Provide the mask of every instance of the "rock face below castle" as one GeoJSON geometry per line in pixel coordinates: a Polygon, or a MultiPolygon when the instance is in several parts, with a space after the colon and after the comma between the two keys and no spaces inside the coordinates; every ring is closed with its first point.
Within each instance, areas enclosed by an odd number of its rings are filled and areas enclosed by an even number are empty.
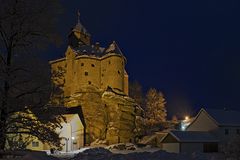
{"type": "Polygon", "coordinates": [[[66,102],[66,105],[70,107],[73,106],[81,106],[86,127],[86,144],[89,144],[97,140],[104,140],[107,144],[111,144],[123,142],[134,142],[136,123],[135,125],[137,105],[134,100],[120,92],[111,89],[105,90],[107,91],[100,90],[92,86],[86,86],[80,91],[70,96],[66,102]]]}

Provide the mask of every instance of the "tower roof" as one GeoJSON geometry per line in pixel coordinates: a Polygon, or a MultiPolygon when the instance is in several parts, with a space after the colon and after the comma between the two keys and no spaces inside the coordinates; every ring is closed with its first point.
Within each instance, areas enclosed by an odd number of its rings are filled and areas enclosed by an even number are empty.
{"type": "Polygon", "coordinates": [[[120,49],[115,41],[113,41],[105,51],[106,55],[108,53],[113,53],[123,55],[120,49]]]}
{"type": "Polygon", "coordinates": [[[78,10],[77,17],[77,23],[73,29],[71,30],[73,31],[80,32],[90,35],[84,26],[81,24],[80,19],[80,13],[78,10]]]}

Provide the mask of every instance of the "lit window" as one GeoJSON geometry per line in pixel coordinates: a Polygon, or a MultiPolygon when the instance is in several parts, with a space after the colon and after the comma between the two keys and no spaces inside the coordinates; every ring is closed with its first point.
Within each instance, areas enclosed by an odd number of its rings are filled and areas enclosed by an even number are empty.
{"type": "Polygon", "coordinates": [[[85,72],[85,76],[88,76],[88,72],[85,72]]]}
{"type": "Polygon", "coordinates": [[[229,130],[227,129],[225,129],[225,135],[228,135],[229,134],[229,130]]]}
{"type": "Polygon", "coordinates": [[[39,142],[33,141],[32,143],[32,147],[39,147],[39,142]]]}

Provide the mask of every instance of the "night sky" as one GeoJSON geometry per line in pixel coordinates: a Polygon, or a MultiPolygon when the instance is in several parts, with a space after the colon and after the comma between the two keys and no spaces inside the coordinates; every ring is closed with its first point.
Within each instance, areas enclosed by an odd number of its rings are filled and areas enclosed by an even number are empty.
{"type": "Polygon", "coordinates": [[[136,80],[140,82],[146,92],[148,88],[153,87],[162,91],[165,95],[167,102],[167,106],[169,113],[189,114],[188,112],[195,111],[202,107],[209,108],[219,108],[240,109],[240,93],[239,95],[240,86],[240,1],[236,0],[203,0],[199,1],[187,0],[98,0],[78,0],[62,1],[64,8],[64,12],[60,20],[60,30],[62,34],[64,42],[59,48],[52,47],[49,51],[49,59],[53,59],[62,57],[67,47],[67,35],[72,27],[76,24],[77,20],[76,12],[79,8],[81,15],[81,22],[92,36],[93,43],[98,42],[105,48],[115,39],[128,61],[126,67],[131,81],[136,80]]]}

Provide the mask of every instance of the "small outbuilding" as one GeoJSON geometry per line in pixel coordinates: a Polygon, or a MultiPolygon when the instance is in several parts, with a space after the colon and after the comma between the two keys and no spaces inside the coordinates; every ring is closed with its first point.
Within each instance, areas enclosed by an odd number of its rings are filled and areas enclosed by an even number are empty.
{"type": "Polygon", "coordinates": [[[187,152],[185,153],[200,152],[217,152],[218,150],[218,141],[215,136],[208,132],[194,131],[171,131],[161,140],[162,148],[162,149],[168,152],[178,153],[182,153],[187,152]]]}

